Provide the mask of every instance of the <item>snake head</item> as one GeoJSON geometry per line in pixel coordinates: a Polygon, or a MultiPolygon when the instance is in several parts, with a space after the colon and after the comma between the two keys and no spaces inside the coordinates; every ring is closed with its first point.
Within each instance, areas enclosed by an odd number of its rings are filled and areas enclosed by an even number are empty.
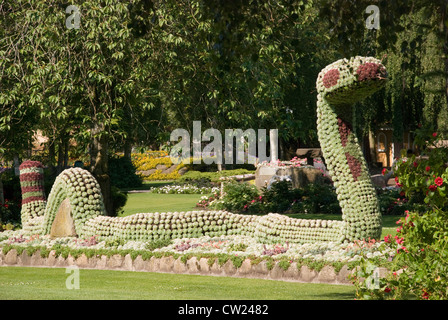
{"type": "Polygon", "coordinates": [[[325,67],[318,75],[316,86],[319,94],[327,99],[330,104],[338,105],[343,104],[352,104],[361,100],[369,96],[383,87],[387,80],[387,73],[382,61],[372,57],[362,57],[358,56],[350,59],[341,59],[325,67]]]}

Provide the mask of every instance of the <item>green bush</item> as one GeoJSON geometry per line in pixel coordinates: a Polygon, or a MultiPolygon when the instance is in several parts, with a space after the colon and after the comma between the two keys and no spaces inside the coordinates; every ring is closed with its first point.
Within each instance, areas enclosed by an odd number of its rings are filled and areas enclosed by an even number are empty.
{"type": "Polygon", "coordinates": [[[0,204],[0,229],[2,228],[1,225],[2,224],[20,225],[21,221],[21,217],[20,213],[21,209],[20,203],[15,202],[17,201],[12,201],[8,199],[5,199],[5,203],[4,204],[0,204]]]}
{"type": "Polygon", "coordinates": [[[119,188],[137,188],[142,186],[142,178],[136,174],[136,170],[130,159],[123,157],[120,158],[116,157],[110,157],[109,160],[109,175],[111,180],[111,184],[119,188]]]}
{"type": "Polygon", "coordinates": [[[183,180],[177,185],[192,185],[198,188],[211,188],[215,186],[217,184],[211,182],[210,178],[203,177],[201,178],[196,179],[188,178],[183,180]]]}
{"type": "Polygon", "coordinates": [[[271,185],[269,189],[265,188],[262,190],[263,194],[262,200],[263,198],[264,210],[262,211],[269,212],[282,213],[287,211],[291,209],[292,205],[301,199],[303,195],[303,191],[300,189],[291,189],[291,183],[286,181],[280,181],[271,185]]]}
{"type": "Polygon", "coordinates": [[[223,198],[215,202],[212,206],[217,209],[221,209],[236,212],[241,212],[253,214],[282,213],[322,213],[341,214],[341,209],[336,194],[332,186],[328,185],[314,184],[310,184],[303,188],[292,188],[290,182],[284,181],[273,183],[269,189],[263,188],[260,193],[254,185],[233,181],[224,185],[224,194],[223,198]]]}
{"type": "Polygon", "coordinates": [[[380,210],[382,215],[398,215],[396,216],[405,215],[405,211],[413,210],[417,210],[420,204],[411,202],[406,196],[405,198],[404,192],[399,189],[387,189],[377,188],[377,193],[380,210]]]}
{"type": "Polygon", "coordinates": [[[302,197],[300,201],[296,201],[291,211],[294,213],[307,212],[305,213],[318,213],[341,214],[341,208],[338,201],[336,193],[334,189],[331,185],[323,184],[309,184],[302,189],[302,197]]]}
{"type": "Polygon", "coordinates": [[[17,225],[21,223],[21,217],[20,213],[21,209],[21,189],[19,176],[15,176],[14,171],[12,170],[4,170],[0,175],[3,185],[3,193],[5,202],[4,205],[0,205],[0,221],[4,224],[12,224],[17,225]]]}
{"type": "Polygon", "coordinates": [[[292,188],[290,182],[284,181],[279,181],[271,186],[271,189],[263,189],[263,202],[265,206],[265,211],[269,212],[284,213],[320,213],[341,214],[341,209],[334,189],[331,185],[323,184],[309,184],[303,188],[292,188]]]}
{"type": "Polygon", "coordinates": [[[111,188],[111,195],[113,207],[113,212],[112,216],[117,216],[122,213],[123,209],[126,204],[128,198],[128,194],[124,192],[121,192],[117,187],[113,186],[111,188]]]}
{"type": "Polygon", "coordinates": [[[255,186],[250,184],[241,182],[232,181],[225,184],[224,189],[224,194],[221,200],[216,202],[215,208],[221,210],[226,210],[232,212],[247,212],[248,204],[253,200],[259,197],[259,192],[255,186]]]}
{"type": "MultiPolygon", "coordinates": [[[[259,214],[263,214],[271,212],[280,213],[304,213],[315,214],[319,213],[330,214],[341,214],[342,212],[334,187],[328,184],[309,184],[303,188],[292,188],[290,182],[284,181],[280,181],[271,185],[269,189],[263,188],[261,192],[252,192],[256,188],[252,187],[238,185],[238,182],[233,182],[225,188],[229,191],[224,198],[217,201],[213,207],[218,209],[233,210],[240,212],[259,214]]],[[[421,211],[422,203],[410,201],[406,198],[401,190],[389,190],[377,189],[379,201],[380,209],[383,215],[404,215],[407,210],[417,210],[421,211]]]]}

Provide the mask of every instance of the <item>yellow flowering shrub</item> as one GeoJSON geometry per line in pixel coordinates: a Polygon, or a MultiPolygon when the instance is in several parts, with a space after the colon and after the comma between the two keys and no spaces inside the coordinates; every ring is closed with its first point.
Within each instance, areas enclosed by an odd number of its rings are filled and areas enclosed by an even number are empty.
{"type": "Polygon", "coordinates": [[[162,170],[157,170],[150,175],[148,176],[143,176],[143,179],[146,180],[174,180],[180,178],[181,176],[178,171],[180,168],[184,166],[183,164],[179,164],[177,167],[173,172],[169,173],[163,173],[162,170]]]}
{"type": "Polygon", "coordinates": [[[167,152],[163,151],[150,151],[152,152],[140,153],[136,153],[132,154],[132,162],[136,169],[137,173],[141,173],[140,174],[144,180],[174,180],[180,178],[179,169],[185,166],[183,163],[178,164],[172,172],[168,173],[164,173],[162,169],[157,168],[158,165],[163,165],[167,167],[165,168],[170,168],[173,164],[167,152]],[[153,169],[157,169],[149,175],[143,175],[141,172],[150,170],[153,169]]]}
{"type": "Polygon", "coordinates": [[[156,165],[159,164],[171,165],[171,162],[166,151],[150,151],[145,153],[133,153],[131,156],[132,162],[135,167],[137,171],[143,171],[155,168],[156,165]],[[165,160],[159,160],[164,158],[165,160]],[[156,161],[150,161],[154,159],[156,161]],[[159,163],[158,161],[163,161],[159,163]]]}

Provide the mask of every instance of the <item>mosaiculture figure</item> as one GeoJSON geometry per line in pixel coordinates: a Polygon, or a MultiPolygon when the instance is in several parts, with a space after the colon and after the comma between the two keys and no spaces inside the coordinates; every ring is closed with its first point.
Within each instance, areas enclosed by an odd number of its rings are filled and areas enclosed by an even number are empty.
{"type": "Polygon", "coordinates": [[[360,147],[352,127],[351,122],[355,103],[369,96],[382,87],[386,81],[386,70],[379,60],[369,57],[356,57],[349,59],[341,59],[324,68],[320,73],[317,80],[317,124],[318,134],[324,156],[336,190],[343,214],[342,221],[311,219],[294,219],[281,214],[271,213],[262,216],[238,214],[222,211],[208,211],[139,213],[123,217],[114,217],[106,216],[100,186],[90,172],[80,168],[70,168],[63,171],[56,179],[47,200],[43,186],[43,165],[36,161],[26,161],[20,166],[22,194],[22,225],[24,233],[47,235],[54,237],[73,236],[83,238],[97,236],[99,240],[110,239],[142,241],[149,241],[161,239],[192,238],[204,236],[241,235],[251,236],[263,243],[278,243],[287,241],[293,243],[310,243],[326,241],[340,242],[372,238],[378,239],[381,234],[381,217],[375,191],[360,147]]]}

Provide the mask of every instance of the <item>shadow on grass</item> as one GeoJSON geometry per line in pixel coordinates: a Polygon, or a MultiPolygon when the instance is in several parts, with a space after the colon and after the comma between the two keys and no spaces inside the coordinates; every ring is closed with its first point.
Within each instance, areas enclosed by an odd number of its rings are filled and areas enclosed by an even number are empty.
{"type": "Polygon", "coordinates": [[[353,292],[328,292],[316,295],[315,296],[317,299],[322,300],[322,299],[329,300],[354,300],[355,298],[355,290],[353,287],[353,292]]]}

